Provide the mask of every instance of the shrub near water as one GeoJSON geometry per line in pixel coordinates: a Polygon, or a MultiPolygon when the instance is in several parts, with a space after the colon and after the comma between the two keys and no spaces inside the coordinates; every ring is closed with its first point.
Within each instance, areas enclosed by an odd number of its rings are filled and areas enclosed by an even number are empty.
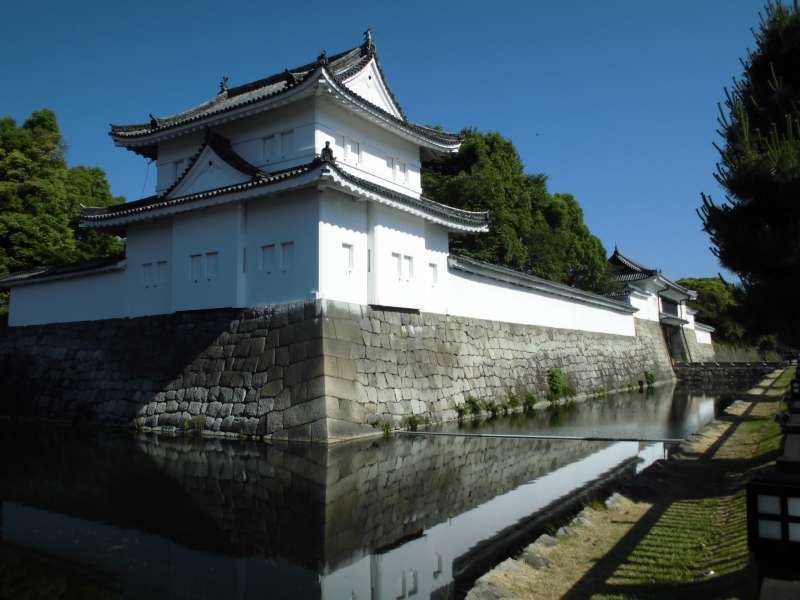
{"type": "Polygon", "coordinates": [[[556,400],[565,397],[575,396],[575,390],[570,386],[564,373],[558,368],[552,368],[547,371],[548,389],[548,395],[550,400],[556,400]]]}

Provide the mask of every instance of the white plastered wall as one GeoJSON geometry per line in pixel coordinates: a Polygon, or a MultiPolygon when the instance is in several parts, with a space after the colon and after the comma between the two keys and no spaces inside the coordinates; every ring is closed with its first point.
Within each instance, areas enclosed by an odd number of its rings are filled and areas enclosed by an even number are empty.
{"type": "Polygon", "coordinates": [[[125,271],[115,271],[95,275],[63,279],[16,287],[11,291],[9,321],[10,326],[19,326],[116,318],[126,316],[125,271]]]}
{"type": "Polygon", "coordinates": [[[173,311],[239,306],[239,287],[238,276],[241,271],[240,235],[242,212],[241,204],[234,204],[183,214],[174,220],[172,234],[173,311]]]}
{"type": "Polygon", "coordinates": [[[320,153],[328,141],[340,167],[363,179],[403,193],[417,197],[421,194],[420,158],[418,146],[395,135],[366,120],[355,115],[337,105],[330,99],[324,97],[317,100],[316,109],[316,152],[320,153]],[[354,142],[358,144],[358,156],[352,152],[354,142]],[[402,174],[399,170],[400,164],[405,165],[406,173],[402,174]]]}
{"type": "Polygon", "coordinates": [[[447,283],[448,313],[453,315],[565,329],[570,329],[631,336],[635,335],[633,315],[565,299],[550,296],[454,270],[450,272],[447,283]]]}
{"type": "Polygon", "coordinates": [[[629,301],[632,306],[637,309],[636,318],[658,322],[660,318],[660,307],[658,297],[654,294],[640,294],[634,293],[629,296],[629,301]]]}
{"type": "Polygon", "coordinates": [[[712,336],[710,332],[698,328],[694,328],[696,339],[699,344],[712,344],[712,336]]]}
{"type": "MultiPolygon", "coordinates": [[[[315,146],[314,100],[308,99],[300,102],[221,125],[213,129],[231,142],[233,150],[251,164],[268,172],[273,172],[310,162],[318,151],[315,146]]],[[[203,134],[198,132],[160,143],[158,157],[156,191],[160,192],[172,184],[199,149],[203,141],[203,134]]]]}
{"type": "Polygon", "coordinates": [[[263,197],[248,201],[244,217],[243,234],[247,251],[239,253],[246,258],[246,264],[242,263],[240,270],[244,283],[244,305],[257,305],[311,299],[317,296],[319,285],[318,273],[319,257],[319,193],[310,189],[272,197],[263,197]],[[290,264],[283,264],[284,247],[291,244],[290,264]]]}
{"type": "Polygon", "coordinates": [[[173,284],[172,227],[171,219],[144,224],[130,228],[126,242],[127,265],[124,278],[127,302],[126,316],[138,316],[169,313],[173,310],[172,288],[173,284]]]}
{"type": "Polygon", "coordinates": [[[363,305],[368,304],[368,238],[367,221],[368,203],[336,191],[326,190],[321,194],[319,228],[319,295],[324,298],[363,305]]]}

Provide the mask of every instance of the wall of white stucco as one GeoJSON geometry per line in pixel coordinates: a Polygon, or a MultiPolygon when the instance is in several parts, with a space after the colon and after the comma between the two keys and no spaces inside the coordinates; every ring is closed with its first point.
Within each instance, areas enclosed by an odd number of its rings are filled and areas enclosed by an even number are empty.
{"type": "Polygon", "coordinates": [[[448,313],[461,316],[565,329],[571,329],[631,336],[635,334],[633,316],[573,301],[545,295],[519,287],[503,284],[459,271],[451,271],[447,284],[448,313]]]}
{"type": "Polygon", "coordinates": [[[319,288],[319,192],[305,190],[274,197],[265,197],[248,201],[244,219],[243,241],[247,251],[240,251],[240,255],[246,258],[246,264],[241,265],[239,271],[244,282],[241,306],[278,303],[315,298],[319,288]],[[290,256],[284,256],[291,247],[290,256]],[[288,257],[288,265],[283,261],[288,257]]]}
{"type": "Polygon", "coordinates": [[[700,344],[712,344],[712,336],[710,332],[696,328],[694,330],[697,342],[700,344]]]}
{"type": "Polygon", "coordinates": [[[419,197],[421,191],[420,160],[419,147],[355,115],[326,98],[319,98],[316,107],[316,152],[320,153],[328,141],[340,166],[358,177],[397,191],[419,197]],[[358,157],[352,151],[352,143],[357,143],[359,151],[358,157]],[[400,164],[405,165],[405,174],[399,171],[400,164]]]}
{"type": "Polygon", "coordinates": [[[58,280],[50,282],[16,287],[12,290],[10,298],[9,325],[18,326],[115,318],[127,316],[127,308],[125,270],[115,272],[58,280]]]}

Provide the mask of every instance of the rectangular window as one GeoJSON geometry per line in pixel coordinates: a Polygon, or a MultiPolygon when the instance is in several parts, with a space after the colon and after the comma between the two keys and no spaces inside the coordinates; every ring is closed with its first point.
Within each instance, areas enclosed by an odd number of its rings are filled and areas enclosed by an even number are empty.
{"type": "Polygon", "coordinates": [[[280,267],[282,271],[288,271],[292,266],[294,258],[294,242],[285,242],[281,244],[281,263],[280,267]]]}
{"type": "Polygon", "coordinates": [[[360,157],[360,146],[359,142],[350,139],[349,151],[350,159],[353,164],[358,164],[361,162],[360,157]]]}
{"type": "Polygon", "coordinates": [[[281,133],[281,154],[282,158],[286,158],[290,156],[294,150],[293,145],[293,131],[281,133]]]}
{"type": "Polygon", "coordinates": [[[153,277],[153,267],[152,263],[144,263],[142,266],[142,282],[145,288],[149,287],[154,284],[153,277]]]}
{"type": "Polygon", "coordinates": [[[414,278],[413,265],[413,257],[407,255],[403,257],[403,277],[406,281],[410,281],[414,278]]]}
{"type": "Polygon", "coordinates": [[[402,280],[402,256],[398,253],[392,253],[392,261],[393,261],[396,274],[398,281],[402,280]]]}
{"type": "Polygon", "coordinates": [[[436,286],[438,282],[438,265],[435,263],[429,263],[430,277],[431,286],[436,286]]]}
{"type": "Polygon", "coordinates": [[[395,164],[394,158],[390,157],[386,157],[386,166],[388,170],[389,176],[389,177],[393,177],[394,169],[394,162],[395,164]]]}
{"type": "Polygon", "coordinates": [[[206,254],[206,270],[207,280],[211,281],[217,277],[218,273],[218,252],[211,252],[206,254]]]}
{"type": "Polygon", "coordinates": [[[163,285],[167,284],[169,275],[168,270],[168,261],[160,261],[156,263],[156,280],[158,284],[163,285]]]}
{"type": "Polygon", "coordinates": [[[405,162],[398,161],[397,164],[396,176],[395,179],[401,182],[407,182],[407,167],[405,162]]]}
{"type": "Polygon", "coordinates": [[[261,247],[261,270],[267,274],[272,273],[275,269],[275,244],[272,244],[261,247]]]}
{"type": "Polygon", "coordinates": [[[247,248],[243,246],[242,251],[242,272],[245,273],[247,272],[247,248]]]}
{"type": "Polygon", "coordinates": [[[345,136],[338,134],[334,136],[334,143],[336,152],[335,153],[336,158],[342,158],[345,153],[345,136]]]}
{"type": "Polygon", "coordinates": [[[354,266],[354,249],[352,244],[346,243],[342,243],[342,257],[345,274],[349,275],[352,274],[354,266]]]}
{"type": "Polygon", "coordinates": [[[270,162],[276,158],[275,135],[269,136],[262,139],[262,159],[266,162],[270,162]]]}
{"type": "Polygon", "coordinates": [[[197,283],[199,282],[203,275],[202,270],[202,255],[198,254],[199,255],[190,255],[190,277],[192,282],[197,283]]]}
{"type": "Polygon", "coordinates": [[[368,249],[367,252],[367,271],[368,273],[371,272],[371,249],[368,249]]]}

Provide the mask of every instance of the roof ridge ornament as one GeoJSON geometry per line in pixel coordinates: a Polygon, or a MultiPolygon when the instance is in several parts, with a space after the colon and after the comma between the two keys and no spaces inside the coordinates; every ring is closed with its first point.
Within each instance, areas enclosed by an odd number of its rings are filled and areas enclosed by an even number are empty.
{"type": "Polygon", "coordinates": [[[148,117],[149,116],[150,122],[149,124],[151,129],[156,129],[159,125],[158,119],[151,113],[149,113],[148,117]]]}
{"type": "Polygon", "coordinates": [[[322,162],[329,163],[335,163],[336,159],[330,146],[330,141],[326,141],[325,146],[322,150],[320,156],[322,162]]]}
{"type": "Polygon", "coordinates": [[[284,75],[287,85],[294,85],[298,82],[298,78],[296,74],[288,70],[288,68],[284,70],[284,75]]]}
{"type": "Polygon", "coordinates": [[[319,56],[317,57],[315,65],[318,67],[323,67],[328,65],[328,59],[325,50],[322,50],[319,56]]]}
{"type": "Polygon", "coordinates": [[[371,28],[367,28],[363,35],[364,35],[363,49],[370,53],[373,53],[375,49],[374,41],[372,33],[371,28]]]}
{"type": "Polygon", "coordinates": [[[225,75],[223,75],[219,84],[219,94],[227,94],[228,90],[228,85],[229,77],[225,75]]]}

